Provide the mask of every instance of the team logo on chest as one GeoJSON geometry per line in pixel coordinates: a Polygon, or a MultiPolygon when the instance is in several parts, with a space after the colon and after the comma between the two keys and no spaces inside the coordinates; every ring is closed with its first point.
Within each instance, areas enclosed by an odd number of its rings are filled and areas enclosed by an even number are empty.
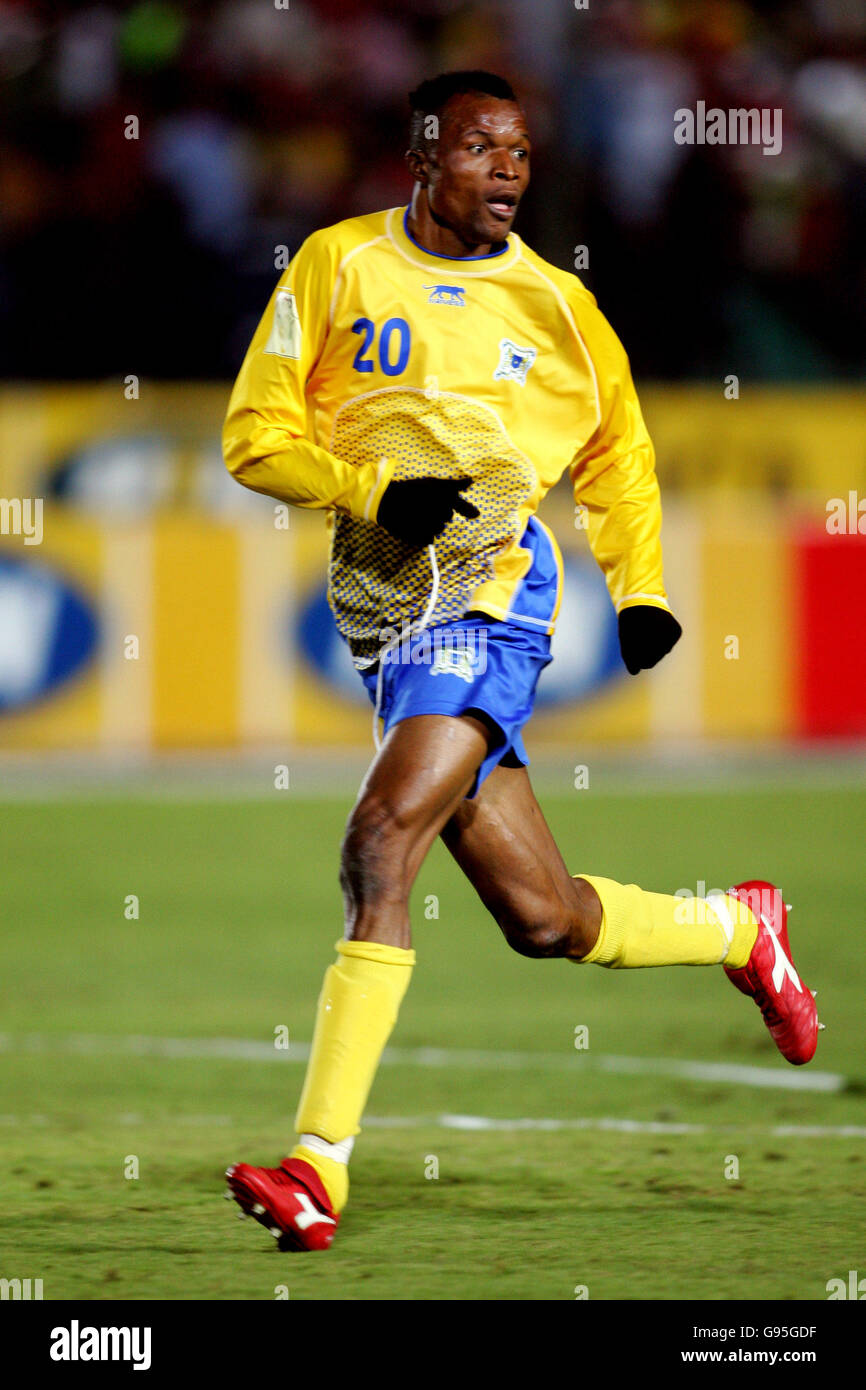
{"type": "Polygon", "coordinates": [[[499,342],[500,358],[499,363],[493,374],[493,380],[508,379],[517,381],[521,386],[525,385],[527,374],[537,358],[537,350],[530,347],[521,347],[508,338],[504,338],[499,342]]]}
{"type": "Polygon", "coordinates": [[[428,303],[449,305],[455,307],[465,307],[465,288],[460,286],[441,284],[422,286],[429,291],[428,303]]]}

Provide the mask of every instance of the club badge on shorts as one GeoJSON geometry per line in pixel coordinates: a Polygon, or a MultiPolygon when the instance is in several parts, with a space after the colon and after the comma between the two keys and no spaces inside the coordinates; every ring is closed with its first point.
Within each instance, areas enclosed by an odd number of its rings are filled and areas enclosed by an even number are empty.
{"type": "Polygon", "coordinates": [[[485,628],[465,630],[445,630],[444,634],[434,629],[433,649],[430,655],[430,676],[451,675],[471,684],[487,670],[487,632],[485,628]]]}

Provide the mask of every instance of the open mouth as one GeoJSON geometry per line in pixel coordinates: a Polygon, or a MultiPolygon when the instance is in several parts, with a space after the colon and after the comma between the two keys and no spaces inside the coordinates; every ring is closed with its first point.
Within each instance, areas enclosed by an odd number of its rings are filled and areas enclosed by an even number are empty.
{"type": "Polygon", "coordinates": [[[501,193],[485,200],[487,206],[495,218],[502,221],[510,220],[514,215],[517,205],[517,198],[515,194],[501,193]]]}

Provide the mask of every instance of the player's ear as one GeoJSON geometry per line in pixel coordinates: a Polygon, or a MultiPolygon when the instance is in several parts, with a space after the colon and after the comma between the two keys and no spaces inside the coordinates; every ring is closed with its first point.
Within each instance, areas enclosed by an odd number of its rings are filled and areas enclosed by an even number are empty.
{"type": "Polygon", "coordinates": [[[404,156],[413,179],[423,187],[427,186],[429,182],[428,159],[426,153],[416,149],[408,149],[404,156]]]}

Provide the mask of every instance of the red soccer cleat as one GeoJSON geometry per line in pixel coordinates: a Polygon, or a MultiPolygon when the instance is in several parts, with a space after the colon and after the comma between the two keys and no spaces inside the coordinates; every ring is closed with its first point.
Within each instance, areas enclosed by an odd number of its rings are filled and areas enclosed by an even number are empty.
{"type": "Polygon", "coordinates": [[[280,1251],[326,1250],[331,1244],[340,1217],[334,1213],[322,1182],[311,1165],[302,1160],[285,1158],[279,1167],[274,1169],[255,1167],[243,1163],[234,1165],[226,1170],[230,1193],[245,1215],[252,1215],[276,1238],[280,1251]]]}
{"type": "Polygon", "coordinates": [[[728,894],[745,902],[760,922],[758,934],[747,965],[740,968],[724,967],[727,975],[739,990],[755,999],[770,1033],[783,1056],[795,1066],[810,1062],[816,1050],[818,1030],[823,1027],[818,1021],[813,992],[803,985],[792,963],[787,928],[787,908],[779,889],[766,881],[750,880],[731,888],[728,894]]]}

